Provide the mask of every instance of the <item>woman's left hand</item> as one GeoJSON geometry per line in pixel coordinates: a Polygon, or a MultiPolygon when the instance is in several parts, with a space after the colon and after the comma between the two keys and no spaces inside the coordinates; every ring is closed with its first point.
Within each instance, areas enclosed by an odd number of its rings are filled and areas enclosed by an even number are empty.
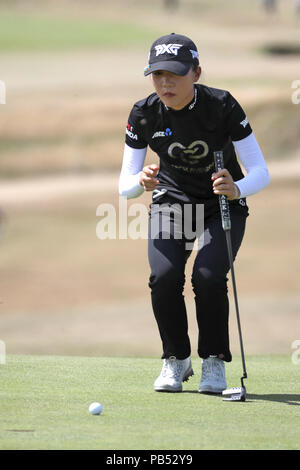
{"type": "Polygon", "coordinates": [[[219,195],[226,195],[229,200],[237,199],[240,195],[240,192],[237,186],[234,182],[231,175],[227,169],[223,169],[218,172],[213,173],[211,178],[213,182],[213,190],[214,194],[219,195]]]}

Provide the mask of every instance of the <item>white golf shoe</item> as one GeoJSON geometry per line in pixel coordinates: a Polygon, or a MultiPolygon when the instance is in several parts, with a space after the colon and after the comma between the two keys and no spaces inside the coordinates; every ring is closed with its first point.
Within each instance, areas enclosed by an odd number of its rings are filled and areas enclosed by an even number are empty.
{"type": "Polygon", "coordinates": [[[166,392],[182,392],[182,382],[188,380],[190,376],[194,375],[190,357],[183,360],[178,360],[174,357],[170,357],[169,359],[164,359],[162,368],[161,372],[159,376],[154,383],[154,387],[155,391],[166,392]]]}
{"type": "Polygon", "coordinates": [[[199,392],[210,393],[222,393],[222,391],[226,389],[225,366],[224,361],[214,356],[210,356],[209,358],[203,359],[202,364],[202,375],[200,384],[199,388],[199,392]]]}

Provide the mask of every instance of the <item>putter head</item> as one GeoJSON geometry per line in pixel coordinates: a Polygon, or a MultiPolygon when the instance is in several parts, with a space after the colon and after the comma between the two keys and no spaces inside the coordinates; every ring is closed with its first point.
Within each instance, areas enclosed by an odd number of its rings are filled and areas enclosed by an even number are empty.
{"type": "Polygon", "coordinates": [[[223,400],[226,401],[242,401],[242,402],[246,401],[246,388],[243,386],[239,387],[235,387],[227,389],[222,392],[223,400]]]}

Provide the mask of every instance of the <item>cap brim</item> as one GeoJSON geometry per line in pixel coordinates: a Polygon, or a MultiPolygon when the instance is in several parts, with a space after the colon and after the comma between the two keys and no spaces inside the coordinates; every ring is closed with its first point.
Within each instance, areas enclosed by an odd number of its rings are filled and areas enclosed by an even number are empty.
{"type": "Polygon", "coordinates": [[[144,72],[144,76],[146,76],[156,71],[162,70],[164,71],[168,71],[177,75],[183,76],[187,74],[188,73],[190,69],[192,64],[189,62],[180,62],[172,60],[173,61],[165,61],[157,62],[153,64],[149,64],[145,69],[144,72]]]}

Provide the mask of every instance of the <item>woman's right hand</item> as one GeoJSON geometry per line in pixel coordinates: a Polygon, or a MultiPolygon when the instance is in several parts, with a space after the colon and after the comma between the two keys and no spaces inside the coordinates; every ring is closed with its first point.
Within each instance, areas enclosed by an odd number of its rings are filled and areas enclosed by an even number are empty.
{"type": "Polygon", "coordinates": [[[156,164],[151,164],[144,167],[140,174],[139,182],[142,187],[146,190],[144,191],[153,191],[157,186],[159,182],[159,181],[156,177],[157,174],[159,170],[159,166],[156,164]]]}

